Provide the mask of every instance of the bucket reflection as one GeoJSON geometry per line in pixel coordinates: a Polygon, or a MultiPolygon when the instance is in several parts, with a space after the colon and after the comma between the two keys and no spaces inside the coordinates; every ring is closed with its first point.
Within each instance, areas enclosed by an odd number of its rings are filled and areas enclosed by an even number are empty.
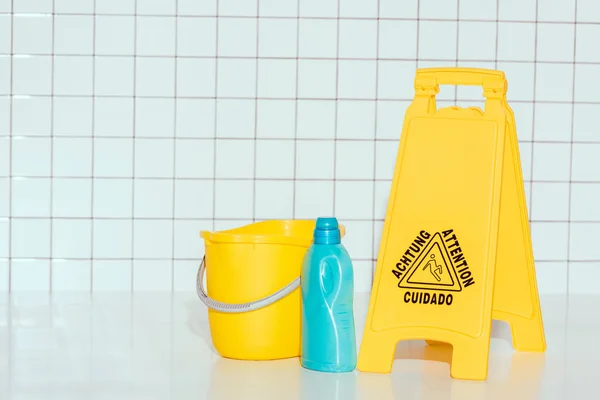
{"type": "Polygon", "coordinates": [[[300,381],[301,369],[298,358],[270,361],[247,361],[218,358],[213,366],[211,373],[210,387],[207,396],[212,400],[220,400],[243,399],[247,400],[262,399],[300,400],[300,381]]]}

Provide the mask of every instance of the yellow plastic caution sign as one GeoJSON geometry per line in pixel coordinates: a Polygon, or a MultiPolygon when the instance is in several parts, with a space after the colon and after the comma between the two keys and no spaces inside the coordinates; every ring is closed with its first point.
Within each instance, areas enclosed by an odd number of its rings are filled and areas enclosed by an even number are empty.
{"type": "Polygon", "coordinates": [[[514,349],[526,351],[544,351],[546,346],[538,293],[514,116],[506,100],[507,82],[503,72],[494,70],[456,68],[418,69],[415,80],[415,97],[406,112],[383,231],[365,328],[356,368],[363,372],[390,373],[396,345],[401,340],[425,339],[430,343],[441,342],[453,345],[451,376],[457,379],[485,380],[487,376],[491,326],[492,319],[504,320],[511,325],[514,349]],[[435,97],[440,85],[477,85],[482,87],[485,100],[484,111],[477,107],[462,108],[455,106],[437,109],[435,97]]]}

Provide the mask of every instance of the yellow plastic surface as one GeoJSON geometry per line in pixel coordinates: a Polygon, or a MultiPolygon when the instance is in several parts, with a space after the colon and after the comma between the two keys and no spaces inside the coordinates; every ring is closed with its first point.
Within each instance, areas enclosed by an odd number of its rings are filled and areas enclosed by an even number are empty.
{"type": "MultiPolygon", "coordinates": [[[[263,298],[279,290],[300,276],[303,257],[312,242],[315,220],[286,220],[282,221],[264,221],[229,230],[217,232],[201,231],[200,235],[205,241],[206,283],[208,296],[218,301],[229,303],[245,303],[263,298]]],[[[250,360],[270,360],[300,356],[301,314],[301,304],[300,289],[296,289],[291,294],[276,302],[261,309],[242,313],[223,313],[209,309],[208,314],[211,336],[215,348],[220,355],[227,358],[250,360]]],[[[341,234],[345,235],[345,227],[340,225],[341,234]]]]}
{"type": "Polygon", "coordinates": [[[492,318],[504,320],[511,324],[514,347],[518,350],[545,351],[545,341],[537,288],[514,118],[506,99],[507,82],[502,71],[460,68],[418,69],[415,81],[415,97],[406,112],[384,226],[366,323],[356,368],[363,372],[390,373],[392,366],[395,347],[400,340],[424,339],[431,343],[440,342],[452,344],[451,377],[459,379],[486,380],[492,318]],[[437,109],[435,98],[441,84],[482,85],[485,98],[485,109],[452,107],[437,109]]]}

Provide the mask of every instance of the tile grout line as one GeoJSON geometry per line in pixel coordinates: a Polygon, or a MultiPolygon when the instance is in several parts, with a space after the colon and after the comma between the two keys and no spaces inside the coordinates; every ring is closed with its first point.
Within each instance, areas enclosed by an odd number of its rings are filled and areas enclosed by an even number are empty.
{"type": "Polygon", "coordinates": [[[377,160],[377,132],[378,126],[377,122],[378,108],[378,102],[377,100],[379,92],[379,65],[380,45],[379,41],[380,37],[380,11],[381,7],[380,0],[377,0],[377,19],[376,48],[376,56],[377,62],[375,70],[375,92],[374,115],[373,142],[373,152],[372,197],[372,217],[371,258],[376,261],[371,263],[370,268],[370,289],[373,285],[376,269],[378,254],[375,237],[377,224],[376,219],[376,197],[377,160]]]}
{"type": "MultiPolygon", "coordinates": [[[[572,260],[562,259],[540,259],[536,260],[536,263],[568,263],[566,262],[581,264],[596,264],[600,263],[600,259],[591,258],[589,259],[576,259],[572,260]]],[[[172,259],[163,257],[138,257],[137,261],[172,261],[172,259]]],[[[57,260],[64,261],[91,261],[91,257],[71,257],[67,258],[57,258],[57,260]]],[[[15,259],[22,261],[28,261],[41,260],[46,261],[51,259],[48,257],[16,257],[15,259]]],[[[131,258],[107,257],[102,257],[95,260],[110,261],[127,261],[131,258]]],[[[181,261],[198,261],[197,258],[179,257],[174,260],[181,261]]],[[[353,258],[353,261],[370,261],[372,262],[377,261],[375,258],[353,258]]],[[[363,222],[370,222],[370,218],[362,221],[363,222]]],[[[230,219],[232,220],[239,221],[236,219],[230,219]]]]}
{"type": "Polygon", "coordinates": [[[95,95],[96,91],[96,43],[97,19],[96,14],[97,0],[93,0],[93,8],[94,12],[93,16],[92,51],[92,99],[91,122],[91,140],[92,144],[91,159],[91,192],[90,207],[91,223],[90,227],[91,231],[90,236],[90,252],[91,256],[90,267],[90,294],[92,294],[94,290],[94,226],[95,218],[94,207],[95,185],[95,181],[94,177],[95,171],[94,165],[95,161],[95,113],[96,99],[95,95]]]}
{"type": "Polygon", "coordinates": [[[258,100],[259,62],[258,52],[259,44],[259,20],[260,0],[257,0],[256,5],[256,9],[255,26],[256,30],[255,53],[255,81],[254,111],[254,134],[252,142],[254,155],[253,158],[252,193],[252,222],[256,222],[257,196],[256,194],[257,190],[256,178],[257,166],[257,141],[258,137],[257,132],[258,110],[258,100]]]}
{"type": "MultiPolygon", "coordinates": [[[[458,67],[459,55],[460,32],[460,0],[457,0],[456,13],[457,11],[456,22],[456,41],[455,62],[455,67],[458,67]]],[[[458,85],[454,85],[454,105],[456,105],[458,100],[457,101],[458,95],[458,85]]]]}
{"type": "Polygon", "coordinates": [[[8,219],[8,293],[12,292],[12,261],[13,257],[12,250],[12,213],[12,202],[13,192],[12,188],[13,172],[13,110],[14,112],[13,104],[14,88],[13,90],[14,72],[14,4],[14,0],[11,0],[11,34],[10,49],[11,53],[10,62],[10,79],[9,126],[9,180],[8,219]]]}
{"type": "MultiPolygon", "coordinates": [[[[54,121],[54,106],[55,100],[52,96],[50,103],[50,193],[49,216],[50,214],[49,239],[49,247],[50,259],[48,267],[49,269],[49,276],[48,287],[51,295],[53,292],[53,257],[54,253],[53,249],[54,245],[54,237],[53,233],[54,227],[54,215],[53,211],[54,201],[54,121]]],[[[56,20],[55,5],[56,1],[52,0],[52,18],[51,47],[52,58],[51,61],[51,92],[54,96],[55,88],[55,57],[54,53],[55,47],[55,28],[56,20]]]]}
{"type": "Polygon", "coordinates": [[[496,0],[496,8],[495,29],[496,27],[495,34],[495,43],[494,64],[494,68],[498,70],[498,63],[499,41],[499,16],[500,4],[500,0],[496,0]]]}
{"type": "Polygon", "coordinates": [[[135,197],[136,187],[135,183],[136,177],[136,170],[135,166],[136,154],[136,139],[137,88],[137,48],[138,26],[138,0],[134,0],[134,18],[133,59],[133,93],[132,138],[132,180],[131,221],[131,245],[130,268],[130,290],[132,294],[134,291],[134,283],[135,273],[134,269],[135,255],[135,217],[136,213],[135,206],[135,197]]]}
{"type": "MultiPolygon", "coordinates": [[[[173,139],[172,141],[173,149],[172,178],[170,179],[172,183],[172,195],[171,199],[172,203],[171,236],[171,255],[172,259],[171,264],[171,292],[175,292],[175,248],[176,242],[175,237],[176,231],[175,227],[176,203],[176,187],[177,181],[175,178],[177,175],[177,137],[178,91],[178,60],[179,48],[178,44],[179,39],[178,34],[179,30],[178,22],[179,24],[179,1],[175,0],[175,7],[176,13],[175,17],[174,48],[174,93],[173,106],[174,110],[173,127],[173,139]]],[[[173,361],[171,357],[171,364],[173,361]]]]}
{"type": "MultiPolygon", "coordinates": [[[[192,218],[186,217],[178,217],[174,218],[168,217],[139,217],[135,220],[142,221],[169,221],[173,220],[178,221],[204,221],[211,220],[214,218],[204,217],[196,217],[192,218]]],[[[541,224],[583,224],[600,225],[600,220],[590,220],[570,221],[565,219],[563,220],[531,220],[532,223],[541,224]]],[[[96,217],[95,219],[102,221],[126,221],[132,219],[128,217],[96,217]]],[[[87,217],[57,217],[54,219],[63,221],[84,220],[90,219],[87,217]]],[[[19,217],[12,217],[16,220],[36,220],[43,219],[43,216],[23,216],[19,217]]],[[[242,219],[248,219],[250,218],[228,217],[224,217],[216,219],[222,221],[234,221],[242,219]]],[[[367,218],[344,218],[344,220],[351,221],[371,221],[371,217],[367,218]]],[[[384,222],[384,218],[376,218],[375,221],[384,222]]],[[[270,218],[261,218],[265,220],[273,220],[278,218],[272,217],[270,218]]],[[[382,180],[376,180],[379,182],[391,183],[391,180],[384,181],[382,180]]],[[[361,182],[372,182],[372,179],[365,179],[361,182]]],[[[324,179],[320,181],[330,181],[325,179],[324,179]]],[[[15,258],[24,258],[22,257],[12,257],[15,258]]],[[[5,259],[0,257],[0,260],[5,259]]],[[[61,259],[60,257],[56,259],[61,259]]]]}
{"type": "Polygon", "coordinates": [[[212,230],[215,231],[216,227],[216,202],[217,180],[217,176],[216,172],[217,168],[217,148],[218,126],[218,117],[217,119],[219,102],[218,91],[218,80],[219,58],[219,22],[220,18],[219,15],[220,1],[216,0],[216,8],[215,29],[215,65],[214,88],[214,102],[215,100],[214,109],[213,122],[214,126],[213,151],[213,172],[212,181],[213,185],[212,190],[212,230]]]}
{"type": "MultiPolygon", "coordinates": [[[[571,108],[570,144],[569,169],[568,200],[567,205],[568,209],[567,248],[567,261],[566,276],[567,288],[566,286],[567,306],[569,302],[568,298],[570,291],[570,265],[569,261],[571,258],[571,231],[572,227],[571,212],[572,206],[573,164],[573,149],[574,145],[573,141],[574,137],[575,97],[576,70],[577,44],[577,23],[573,25],[574,34],[573,43],[573,57],[572,98],[573,102],[571,108]]],[[[577,0],[574,0],[574,17],[575,23],[577,16],[577,0]]]]}
{"type": "MultiPolygon", "coordinates": [[[[378,60],[374,58],[364,57],[328,57],[306,56],[301,58],[302,60],[315,61],[334,61],[338,60],[347,61],[384,61],[413,63],[417,61],[432,62],[446,62],[455,61],[454,58],[412,58],[382,57],[378,60]]],[[[533,64],[534,62],[528,59],[496,59],[486,58],[476,59],[468,59],[469,62],[478,63],[488,63],[498,61],[507,64],[533,64]]],[[[571,65],[573,61],[557,60],[539,60],[535,63],[539,65],[571,65]]],[[[260,56],[259,60],[282,60],[295,61],[296,57],[290,56],[260,56]]],[[[143,54],[134,57],[142,59],[170,59],[174,56],[155,54],[149,55],[143,54]]],[[[95,54],[95,56],[103,58],[112,58],[129,59],[135,55],[113,54],[95,54]]],[[[248,56],[231,56],[223,55],[218,58],[232,60],[254,60],[258,57],[248,56]]],[[[216,58],[215,56],[198,56],[182,55],[177,57],[182,59],[203,60],[208,60],[216,58]]],[[[56,53],[55,56],[66,57],[85,57],[89,58],[93,54],[56,53]]],[[[47,94],[32,94],[25,95],[19,94],[14,97],[47,97],[52,96],[47,94]]],[[[46,53],[27,53],[26,56],[41,57],[48,57],[53,55],[46,53]]],[[[57,94],[56,97],[90,97],[79,94],[57,94]]],[[[578,64],[585,65],[600,65],[599,61],[579,61],[578,64]]],[[[145,95],[138,97],[143,97],[154,98],[152,97],[172,98],[172,96],[158,95],[145,95]]],[[[129,95],[97,95],[100,97],[132,97],[129,95]]],[[[202,98],[202,96],[182,96],[182,98],[188,97],[195,98],[202,98]]],[[[0,52],[0,56],[9,56],[12,54],[0,52]]],[[[447,22],[458,22],[454,19],[447,22]]],[[[461,18],[460,22],[468,22],[461,18]]],[[[289,100],[294,100],[294,98],[286,98],[289,100]]],[[[25,54],[18,54],[19,57],[25,54]]],[[[228,98],[226,95],[221,98],[228,98]]],[[[490,24],[495,21],[489,21],[490,24]]]]}
{"type": "MultiPolygon", "coordinates": [[[[571,140],[538,140],[534,141],[524,139],[517,142],[525,145],[534,143],[543,144],[571,144],[571,140]]],[[[373,140],[369,138],[337,138],[338,142],[369,142],[373,140]]],[[[145,137],[137,135],[142,140],[173,140],[173,136],[149,136],[145,137]]],[[[260,140],[271,141],[294,141],[294,138],[276,137],[261,137],[260,140]]],[[[237,137],[220,137],[219,140],[226,141],[252,141],[252,137],[245,138],[237,137]]],[[[177,140],[202,141],[213,141],[213,138],[201,137],[196,138],[188,137],[181,137],[177,140]]],[[[600,145],[600,138],[598,141],[582,140],[574,140],[573,143],[593,145],[600,145]]],[[[90,138],[90,136],[64,135],[54,136],[63,139],[73,139],[90,138]]],[[[312,138],[299,138],[298,141],[320,141],[324,142],[331,141],[333,139],[312,138]]],[[[19,135],[12,137],[19,138],[50,138],[50,136],[34,135],[19,135]]],[[[95,135],[94,138],[111,139],[127,139],[127,136],[99,136],[95,135]]],[[[90,178],[93,176],[77,176],[64,175],[55,177],[61,179],[86,178],[90,178]]],[[[47,178],[51,176],[47,175],[20,175],[17,177],[34,178],[47,178]]],[[[378,138],[377,141],[382,142],[399,142],[399,139],[385,138],[378,138]]],[[[112,179],[123,179],[128,177],[116,176],[105,176],[101,178],[112,179]]],[[[148,177],[140,176],[135,179],[166,179],[163,177],[148,177]]],[[[192,177],[179,177],[176,179],[196,179],[192,177]]],[[[562,182],[551,180],[547,182],[562,182]]],[[[0,177],[9,177],[4,175],[0,175],[0,177]]],[[[573,103],[568,103],[568,105],[573,105],[573,103]]],[[[379,99],[376,101],[383,101],[379,99]]]]}
{"type": "Polygon", "coordinates": [[[332,215],[336,217],[336,189],[338,180],[337,175],[337,163],[338,141],[338,114],[339,106],[338,108],[339,98],[339,79],[340,63],[339,54],[340,32],[340,4],[341,0],[337,0],[337,15],[335,19],[336,21],[336,56],[335,60],[336,66],[335,89],[335,94],[334,113],[335,117],[334,124],[334,136],[333,173],[332,215]]]}
{"type": "MultiPolygon", "coordinates": [[[[419,69],[419,63],[420,59],[419,58],[420,36],[420,23],[422,19],[421,18],[420,11],[421,13],[420,6],[420,1],[418,1],[417,3],[416,30],[416,46],[415,61],[414,59],[415,65],[415,69],[419,69]]],[[[408,99],[409,103],[413,99],[408,99]]]]}
{"type": "MultiPolygon", "coordinates": [[[[572,193],[573,177],[572,173],[573,169],[573,149],[575,105],[576,64],[577,48],[577,0],[574,0],[574,16],[573,16],[575,23],[574,27],[573,50],[573,66],[571,117],[570,135],[569,174],[568,199],[568,216],[567,230],[566,273],[566,301],[567,311],[564,318],[565,326],[568,326],[569,312],[568,313],[570,304],[569,297],[571,291],[570,274],[571,265],[574,261],[571,258],[571,242],[572,216],[571,212],[572,202],[572,193]]],[[[565,354],[567,354],[569,348],[567,339],[568,335],[565,335],[564,341],[565,349],[565,354]]]]}
{"type": "MultiPolygon", "coordinates": [[[[140,176],[135,179],[141,181],[162,181],[166,180],[183,181],[204,181],[211,180],[214,178],[208,176],[202,177],[179,177],[175,178],[163,177],[142,177],[140,176]]],[[[546,180],[542,179],[534,180],[524,180],[525,183],[565,184],[570,184],[569,180],[546,180]]],[[[220,177],[219,180],[226,181],[243,181],[254,180],[250,177],[238,176],[233,176],[229,177],[220,177]]],[[[94,176],[94,179],[111,180],[117,181],[120,180],[130,180],[132,177],[104,176],[94,176]]],[[[344,182],[369,182],[373,178],[338,178],[337,181],[344,182]]],[[[279,177],[263,178],[258,177],[255,181],[271,181],[275,182],[288,181],[290,178],[277,178],[279,177]]],[[[296,181],[305,181],[307,182],[324,181],[328,182],[332,180],[328,178],[297,178],[296,181]]],[[[29,176],[13,176],[13,178],[24,178],[32,180],[40,179],[43,180],[50,178],[50,176],[38,176],[33,175],[29,176]]],[[[571,182],[581,185],[599,185],[600,181],[592,181],[574,180],[571,182]]],[[[62,176],[55,179],[66,180],[81,180],[82,176],[62,176]]],[[[389,182],[393,179],[391,176],[386,178],[376,178],[375,181],[389,182]]],[[[573,142],[577,144],[586,144],[581,142],[573,142]]],[[[379,142],[389,142],[385,140],[379,140],[379,142]]],[[[568,142],[561,144],[570,144],[568,142]]],[[[14,217],[18,219],[23,217],[14,217]]],[[[521,143],[529,143],[527,142],[518,142],[521,143]]]]}
{"type": "Polygon", "coordinates": [[[536,104],[537,76],[537,65],[538,34],[539,28],[538,23],[539,5],[537,0],[536,1],[536,15],[534,39],[535,44],[534,49],[533,63],[534,63],[533,77],[532,110],[532,144],[530,154],[530,176],[531,180],[529,184],[529,211],[530,225],[533,214],[533,200],[534,196],[533,189],[534,155],[535,143],[535,126],[536,104]]]}
{"type": "Polygon", "coordinates": [[[298,118],[299,102],[298,98],[299,92],[299,77],[300,73],[299,69],[300,63],[300,55],[299,51],[300,43],[300,0],[296,0],[296,10],[297,14],[295,18],[296,20],[296,51],[295,70],[296,74],[295,79],[295,96],[294,125],[293,148],[294,155],[293,156],[293,171],[292,202],[292,218],[296,219],[296,211],[297,203],[296,199],[297,193],[297,172],[298,154],[297,156],[298,148],[297,146],[298,142],[298,118]]]}
{"type": "MultiPolygon", "coordinates": [[[[15,95],[14,98],[45,98],[49,97],[60,98],[75,98],[79,99],[84,98],[123,99],[131,99],[131,95],[105,95],[99,94],[93,95],[80,95],[58,94],[54,95],[38,94],[25,95],[15,95]]],[[[255,97],[239,96],[179,96],[179,99],[190,100],[255,100],[255,97]]],[[[339,98],[311,97],[298,97],[298,100],[308,101],[333,102],[338,100],[363,102],[368,101],[373,101],[376,99],[365,97],[360,98],[354,97],[339,98]]],[[[546,104],[569,105],[573,104],[580,105],[600,105],[600,101],[583,101],[549,100],[537,99],[535,104],[546,104]]],[[[152,95],[136,95],[136,99],[163,99],[172,100],[174,96],[152,95]]],[[[376,100],[384,102],[399,102],[410,103],[412,98],[389,98],[381,97],[376,100]]],[[[266,96],[257,98],[260,100],[274,100],[295,101],[296,97],[273,97],[266,96]]],[[[510,103],[517,104],[532,104],[531,100],[512,99],[510,103]]],[[[441,96],[437,101],[439,103],[446,103],[451,104],[454,99],[441,96]]],[[[47,135],[19,134],[14,137],[48,137],[47,135]]],[[[460,101],[482,102],[480,98],[461,98],[460,101]]],[[[113,137],[122,138],[130,137],[122,135],[120,136],[104,135],[98,137],[109,138],[113,137]]],[[[60,137],[89,137],[85,135],[65,135],[61,134],[60,137]]],[[[153,136],[139,136],[145,139],[156,139],[161,137],[153,136]]],[[[232,139],[247,140],[252,138],[236,137],[229,137],[232,139]]],[[[377,60],[372,59],[370,60],[359,60],[362,61],[388,61],[383,59],[377,60]]],[[[0,95],[0,99],[5,98],[9,98],[12,96],[6,95],[0,95]]],[[[289,138],[281,137],[280,140],[292,140],[289,138]]],[[[192,137],[182,137],[182,139],[195,139],[192,137]]],[[[340,138],[337,140],[349,140],[351,139],[340,138]]],[[[309,140],[312,138],[304,138],[303,136],[302,140],[309,140]]],[[[349,60],[339,59],[343,62],[349,60]]],[[[587,64],[598,66],[599,64],[587,64]]],[[[542,61],[536,64],[543,64],[542,61]]],[[[570,62],[569,67],[574,63],[570,62]]],[[[208,139],[206,138],[195,138],[198,139],[208,139]]],[[[577,64],[586,65],[578,62],[577,64]]]]}
{"type": "MultiPolygon", "coordinates": [[[[600,21],[577,21],[571,22],[567,21],[547,20],[540,20],[504,19],[498,21],[503,23],[526,24],[532,24],[537,23],[557,25],[600,25],[600,21]]],[[[197,14],[181,15],[180,18],[200,18],[213,19],[217,18],[226,19],[251,19],[256,17],[249,15],[238,15],[232,14],[221,15],[217,14],[197,14]]],[[[19,16],[49,16],[51,13],[43,12],[19,12],[13,14],[19,16]]],[[[421,18],[422,21],[431,22],[452,22],[456,19],[450,18],[421,18]]],[[[173,14],[159,14],[155,13],[149,14],[139,12],[138,16],[143,17],[171,17],[176,16],[173,14]]],[[[304,16],[298,18],[305,20],[336,20],[334,17],[304,16]]],[[[132,14],[121,13],[97,13],[96,16],[119,17],[127,17],[132,14]]],[[[380,19],[384,21],[415,21],[415,18],[381,17],[380,19]]],[[[494,19],[476,18],[468,18],[460,20],[466,22],[478,22],[482,23],[495,21],[494,19]]],[[[94,13],[73,12],[61,12],[60,15],[73,16],[90,16],[94,13]]],[[[269,15],[260,18],[271,19],[296,19],[297,17],[286,15],[277,16],[269,15]]],[[[343,17],[339,19],[352,21],[373,20],[371,17],[343,17]]],[[[0,16],[8,15],[10,13],[4,12],[0,12],[0,16]]]]}

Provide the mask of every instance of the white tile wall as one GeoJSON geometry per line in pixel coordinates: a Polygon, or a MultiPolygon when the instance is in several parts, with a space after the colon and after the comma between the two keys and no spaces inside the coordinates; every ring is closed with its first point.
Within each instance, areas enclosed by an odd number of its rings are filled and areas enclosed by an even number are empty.
{"type": "MultiPolygon", "coordinates": [[[[0,2],[0,290],[107,291],[194,290],[196,266],[205,249],[198,231],[234,228],[260,219],[305,218],[334,214],[348,227],[345,243],[355,260],[356,291],[369,291],[383,225],[404,113],[412,97],[416,67],[454,65],[502,69],[509,79],[508,97],[516,117],[540,291],[552,293],[599,291],[592,278],[600,273],[600,254],[595,241],[600,235],[600,135],[595,118],[600,112],[600,52],[596,43],[600,30],[600,7],[595,0],[453,0],[449,1],[337,0],[167,0],[17,0],[0,2]]],[[[480,88],[442,88],[439,105],[481,105],[480,88]]]]}

